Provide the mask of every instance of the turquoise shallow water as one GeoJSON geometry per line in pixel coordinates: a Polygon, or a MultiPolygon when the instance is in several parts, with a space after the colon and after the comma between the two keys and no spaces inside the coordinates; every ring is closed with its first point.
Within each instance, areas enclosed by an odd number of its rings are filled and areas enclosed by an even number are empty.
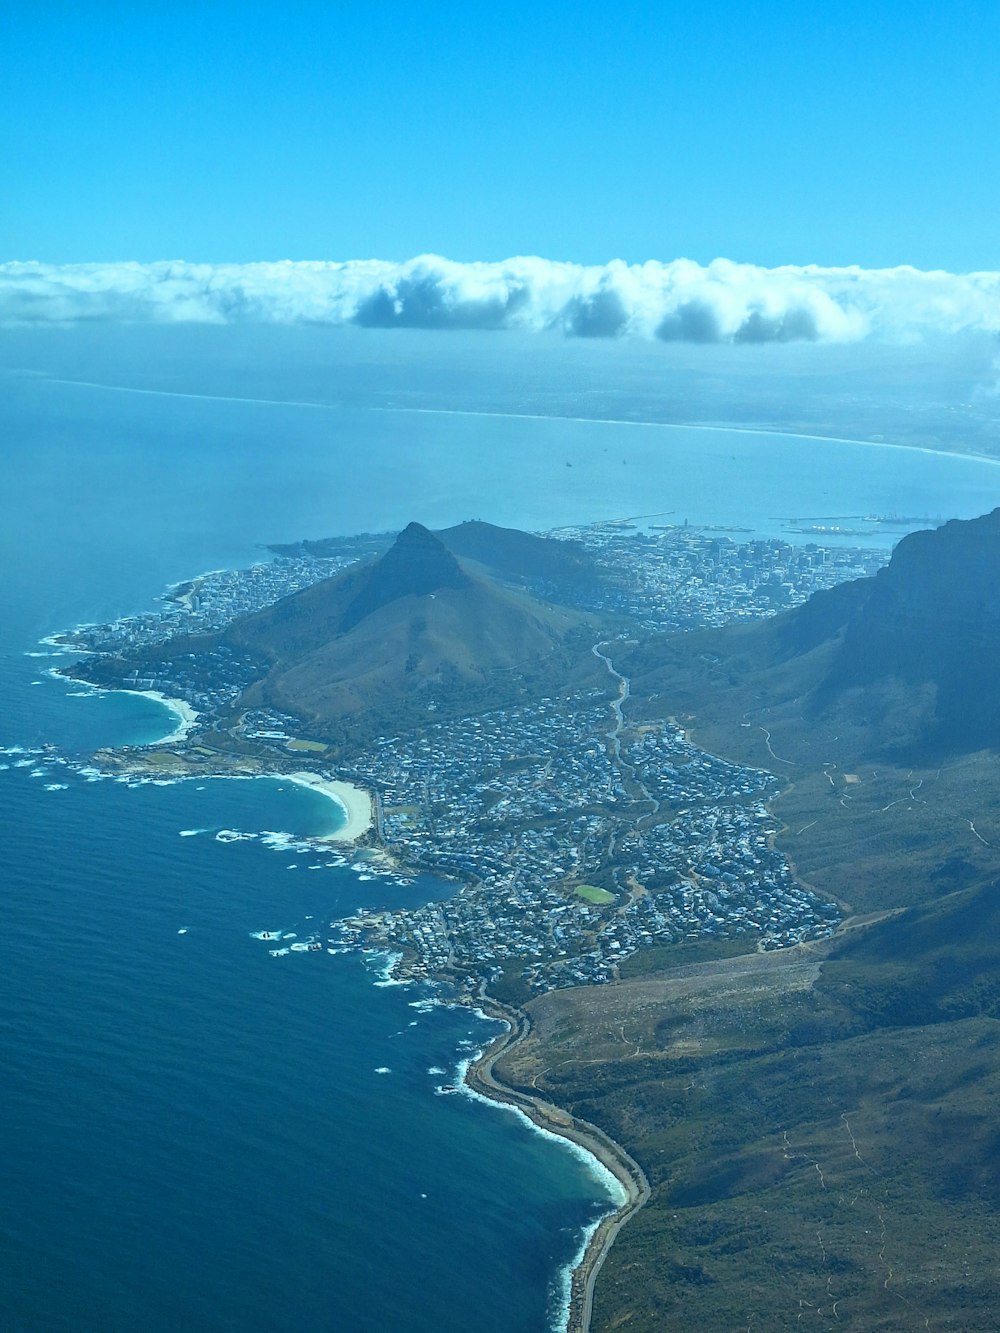
{"type": "MultiPolygon", "coordinates": [[[[432,878],[405,889],[258,840],[218,842],[217,830],[319,832],[329,827],[330,807],[319,795],[270,782],[222,782],[135,787],[85,780],[46,758],[20,768],[12,754],[0,776],[4,961],[0,1048],[6,1083],[0,1103],[0,1326],[12,1329],[134,1329],[545,1330],[557,1316],[560,1272],[607,1195],[582,1162],[503,1112],[435,1090],[492,1028],[463,1012],[412,1006],[419,994],[377,984],[373,963],[324,953],[272,958],[254,930],[305,934],[360,903],[394,904],[450,891],[432,878]]],[[[69,624],[148,608],[166,584],[212,567],[251,562],[265,541],[478,517],[536,527],[673,508],[693,520],[768,526],[787,517],[891,510],[971,515],[995,504],[1000,470],[979,461],[770,437],[346,409],[316,410],[113,393],[16,379],[0,408],[6,484],[0,496],[0,669],[4,702],[0,745],[44,746],[80,756],[99,745],[150,740],[173,725],[160,705],[130,695],[86,695],[47,677],[37,640],[69,624]]]]}

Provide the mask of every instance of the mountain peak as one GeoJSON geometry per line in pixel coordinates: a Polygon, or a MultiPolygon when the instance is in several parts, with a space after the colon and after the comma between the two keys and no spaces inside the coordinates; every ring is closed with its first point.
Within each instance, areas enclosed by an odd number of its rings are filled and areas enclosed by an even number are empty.
{"type": "Polygon", "coordinates": [[[432,542],[436,540],[430,530],[423,525],[416,521],[412,521],[397,535],[395,545],[401,544],[406,545],[418,541],[427,541],[432,542]]]}
{"type": "Polygon", "coordinates": [[[455,558],[439,539],[424,526],[412,521],[398,536],[392,547],[370,569],[361,587],[344,612],[339,628],[343,632],[350,629],[378,609],[405,596],[426,596],[447,588],[463,588],[470,582],[455,558]]]}

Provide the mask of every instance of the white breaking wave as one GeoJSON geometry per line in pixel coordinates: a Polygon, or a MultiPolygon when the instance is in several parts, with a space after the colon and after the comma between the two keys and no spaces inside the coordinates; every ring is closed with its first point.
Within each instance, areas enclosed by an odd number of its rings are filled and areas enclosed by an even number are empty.
{"type": "Polygon", "coordinates": [[[171,323],[315,323],[434,329],[556,329],[574,337],[632,336],[694,342],[854,341],[868,337],[906,341],[921,335],[1000,329],[1000,272],[957,274],[902,266],[878,270],[859,267],[781,266],[772,269],[718,258],[705,266],[686,259],[588,266],[522,256],[499,262],[460,263],[428,254],[402,263],[374,260],[200,264],[175,261],[63,265],[19,261],[0,264],[0,324],[97,321],[171,323]]]}

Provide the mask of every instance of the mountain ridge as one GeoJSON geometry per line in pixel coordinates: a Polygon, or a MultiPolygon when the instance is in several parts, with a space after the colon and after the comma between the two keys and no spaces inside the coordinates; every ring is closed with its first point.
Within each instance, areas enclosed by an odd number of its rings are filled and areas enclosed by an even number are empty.
{"type": "Polygon", "coordinates": [[[344,611],[339,627],[341,633],[353,628],[372,613],[405,596],[427,596],[445,588],[462,588],[469,585],[469,577],[462,570],[454,556],[437,537],[419,523],[411,522],[399,535],[387,553],[376,562],[356,595],[344,611]]]}
{"type": "Polygon", "coordinates": [[[648,642],[630,656],[637,694],[672,692],[680,708],[709,714],[731,726],[758,715],[768,717],[767,728],[789,746],[850,737],[854,754],[917,760],[1000,745],[1000,683],[993,668],[1000,646],[1000,515],[1000,508],[974,520],[953,520],[938,529],[910,533],[899,542],[888,565],[877,574],[816,593],[802,605],[766,621],[648,642]]]}
{"type": "MultiPolygon", "coordinates": [[[[591,557],[578,541],[539,535],[478,520],[468,520],[433,533],[454,556],[463,561],[472,562],[481,570],[500,580],[530,589],[543,587],[548,598],[555,594],[560,601],[591,592],[600,585],[600,575],[591,557]]],[[[270,546],[270,550],[281,556],[323,558],[340,554],[343,539],[327,538],[270,546]]],[[[376,556],[389,549],[394,538],[390,533],[369,536],[371,553],[376,556]]]]}

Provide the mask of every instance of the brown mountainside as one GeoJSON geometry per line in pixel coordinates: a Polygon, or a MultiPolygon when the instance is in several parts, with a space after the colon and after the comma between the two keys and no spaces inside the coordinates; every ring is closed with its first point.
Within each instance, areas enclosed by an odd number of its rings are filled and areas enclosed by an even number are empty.
{"type": "MultiPolygon", "coordinates": [[[[501,581],[541,591],[546,600],[556,599],[561,602],[589,599],[600,586],[601,576],[591,557],[579,541],[542,536],[477,520],[469,520],[434,533],[452,554],[462,561],[475,563],[477,570],[501,581]]],[[[274,545],[269,549],[280,555],[321,558],[343,554],[344,538],[329,538],[274,545]]],[[[367,539],[372,554],[382,555],[393,543],[391,534],[373,534],[367,539]]]]}
{"type": "Polygon", "coordinates": [[[225,636],[230,645],[260,653],[272,663],[269,673],[252,691],[248,701],[260,700],[305,716],[321,731],[335,737],[364,714],[395,730],[418,707],[425,715],[428,703],[447,714],[452,707],[489,706],[518,696],[528,683],[599,679],[599,665],[589,653],[592,622],[584,615],[538,601],[465,569],[434,534],[412,522],[385,555],[365,566],[317,584],[231,626],[225,636]]]}
{"type": "Polygon", "coordinates": [[[642,645],[629,664],[636,677],[634,692],[670,694],[678,710],[705,713],[730,727],[766,718],[767,728],[795,750],[839,740],[841,753],[918,760],[1000,746],[1000,680],[995,669],[1000,643],[1000,509],[972,521],[953,520],[937,530],[912,533],[899,543],[888,566],[876,575],[816,594],[805,604],[767,622],[703,632],[642,645]]]}
{"type": "Polygon", "coordinates": [[[497,1065],[501,1077],[601,1126],[640,1162],[652,1186],[649,1202],[620,1233],[599,1274],[594,1303],[594,1332],[658,1333],[665,1328],[796,1330],[806,1326],[906,1333],[917,1327],[987,1333],[997,1327],[1000,1178],[996,1106],[1000,1088],[1000,884],[997,880],[1000,689],[994,668],[1000,650],[999,513],[906,537],[880,575],[833,589],[770,621],[643,642],[616,661],[632,680],[629,721],[673,714],[709,749],[778,773],[787,784],[772,808],[783,825],[776,839],[800,882],[840,902],[849,919],[837,937],[774,953],[690,960],[675,946],[632,956],[617,986],[552,991],[529,1002],[529,1035],[497,1065]]]}

